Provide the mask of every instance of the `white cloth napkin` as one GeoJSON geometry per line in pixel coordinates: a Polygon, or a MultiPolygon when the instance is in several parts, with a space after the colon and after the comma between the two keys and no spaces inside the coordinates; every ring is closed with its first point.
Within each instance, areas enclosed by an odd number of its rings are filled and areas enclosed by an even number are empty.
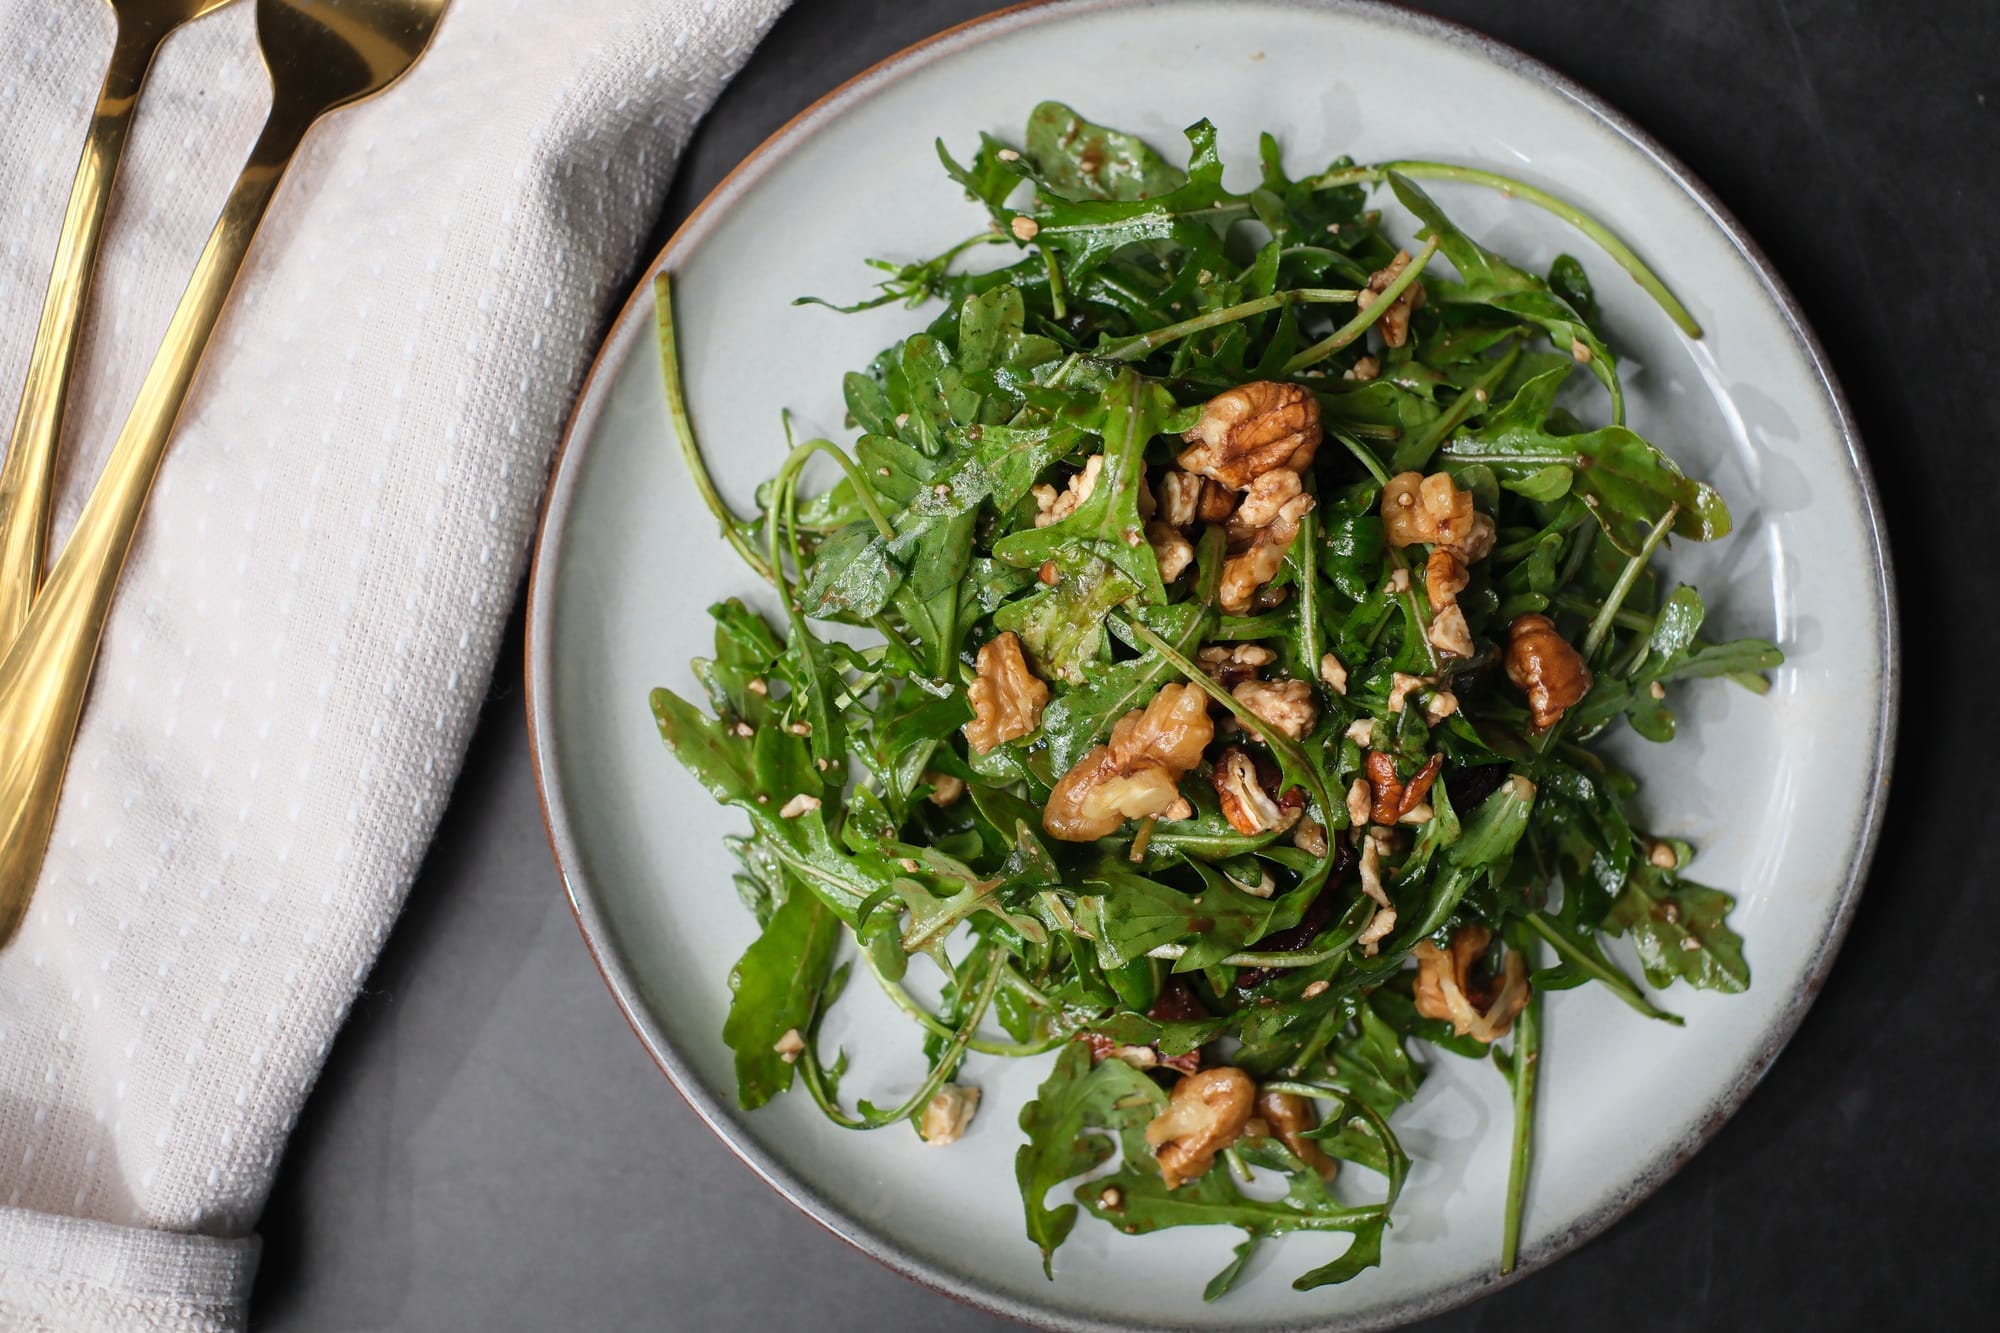
{"type": "MultiPolygon", "coordinates": [[[[336,1030],[398,911],[454,780],[523,568],[547,464],[597,335],[637,257],[688,131],[784,3],[778,0],[455,0],[429,53],[402,85],[319,126],[280,192],[175,435],[109,625],[42,881],[22,932],[0,958],[0,1328],[239,1328],[256,1258],[253,1230],[284,1142],[336,1030]]],[[[150,78],[110,217],[78,383],[70,399],[56,529],[67,532],[114,437],[269,97],[246,0],[173,37],[150,78]]],[[[0,0],[0,417],[11,419],[74,166],[113,32],[103,0],[0,0]]]]}

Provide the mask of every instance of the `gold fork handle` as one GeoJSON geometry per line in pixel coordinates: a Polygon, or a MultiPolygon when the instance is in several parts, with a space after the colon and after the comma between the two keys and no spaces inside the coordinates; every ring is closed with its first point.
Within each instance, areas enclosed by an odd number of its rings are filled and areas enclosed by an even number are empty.
{"type": "Polygon", "coordinates": [[[4,468],[0,470],[0,644],[10,643],[25,621],[42,572],[62,408],[75,363],[86,292],[116,175],[146,74],[168,29],[121,22],[71,191],[4,468]]]}
{"type": "Polygon", "coordinates": [[[57,809],[65,768],[106,618],[150,488],[199,363],[268,204],[309,122],[275,107],[212,232],[99,480],[16,639],[0,665],[0,945],[14,936],[37,881],[57,809]]]}

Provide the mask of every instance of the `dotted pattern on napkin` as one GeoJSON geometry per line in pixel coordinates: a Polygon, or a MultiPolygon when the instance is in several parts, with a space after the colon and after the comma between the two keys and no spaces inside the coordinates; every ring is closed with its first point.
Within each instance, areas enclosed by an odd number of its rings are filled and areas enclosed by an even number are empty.
{"type": "MultiPolygon", "coordinates": [[[[389,94],[321,123],[283,184],[186,408],[154,491],[103,646],[42,881],[20,936],[0,957],[0,1328],[238,1328],[255,1261],[254,1227],[285,1140],[338,1026],[392,923],[453,784],[521,575],[548,462],[574,394],[692,125],[783,5],[777,0],[456,0],[425,60],[389,94]]],[[[66,423],[56,539],[75,521],[269,99],[246,0],[174,36],[153,70],[118,184],[66,423]]],[[[102,0],[0,0],[0,411],[11,421],[82,136],[113,37],[102,0]]]]}

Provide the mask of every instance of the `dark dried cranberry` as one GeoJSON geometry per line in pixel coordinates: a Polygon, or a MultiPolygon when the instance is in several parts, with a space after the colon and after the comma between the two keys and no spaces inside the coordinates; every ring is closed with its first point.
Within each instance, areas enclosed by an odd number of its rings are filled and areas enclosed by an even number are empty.
{"type": "MultiPolygon", "coordinates": [[[[1254,952],[1298,952],[1308,947],[1333,919],[1336,903],[1336,893],[1357,862],[1355,851],[1345,838],[1334,835],[1330,851],[1333,861],[1326,883],[1305,910],[1298,924],[1289,929],[1271,933],[1250,946],[1254,952]]],[[[1249,968],[1239,972],[1236,983],[1239,989],[1251,989],[1267,981],[1283,969],[1249,968]]]]}
{"type": "Polygon", "coordinates": [[[1454,809],[1462,815],[1468,814],[1486,800],[1506,779],[1510,770],[1506,762],[1476,766],[1453,764],[1446,774],[1447,791],[1454,809]]]}

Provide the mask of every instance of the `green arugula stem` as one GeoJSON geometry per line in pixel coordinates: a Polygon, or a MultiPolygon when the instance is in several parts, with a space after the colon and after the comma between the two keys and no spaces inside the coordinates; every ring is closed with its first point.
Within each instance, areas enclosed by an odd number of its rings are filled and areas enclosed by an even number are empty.
{"type": "Polygon", "coordinates": [[[1324,189],[1361,183],[1380,184],[1393,172],[1413,179],[1442,180],[1479,184],[1536,205],[1564,220],[1598,245],[1646,291],[1688,337],[1698,339],[1704,335],[1700,325],[1658,276],[1611,229],[1571,203],[1518,179],[1476,168],[1428,161],[1404,160],[1335,171],[1305,183],[1311,189],[1324,189]]]}
{"type": "Polygon", "coordinates": [[[718,520],[722,534],[750,568],[775,586],[782,586],[778,572],[750,543],[740,530],[740,522],[722,499],[707,468],[691,424],[680,369],[669,275],[663,271],[655,279],[657,320],[664,385],[670,417],[682,456],[697,490],[712,515],[718,520]]]}
{"type": "Polygon", "coordinates": [[[1334,333],[1296,354],[1283,368],[1283,375],[1295,375],[1354,342],[1379,320],[1395,302],[1418,278],[1438,249],[1439,239],[1433,236],[1419,251],[1401,273],[1363,310],[1334,333]]]}
{"type": "MultiPolygon", "coordinates": [[[[957,1030],[926,1009],[899,983],[888,977],[870,950],[864,947],[859,951],[864,963],[889,999],[903,1012],[932,1034],[949,1039],[957,1036],[957,1030]]],[[[1059,1046],[1068,1039],[1068,1034],[1058,1034],[1039,1042],[1018,1043],[995,1040],[974,1035],[966,1043],[967,1048],[979,1053],[1018,1058],[1040,1054],[1059,1046]]]]}
{"type": "Polygon", "coordinates": [[[1546,914],[1537,912],[1524,917],[1526,924],[1553,947],[1559,958],[1603,985],[1630,1007],[1645,1017],[1681,1027],[1684,1021],[1679,1015],[1663,1010],[1652,1004],[1633,981],[1615,968],[1608,968],[1581,950],[1546,918],[1546,914]]]}
{"type": "MultiPolygon", "coordinates": [[[[902,1105],[887,1111],[875,1110],[851,1117],[829,1094],[816,1049],[818,1020],[798,1062],[805,1085],[822,1112],[833,1123],[845,1129],[872,1130],[906,1119],[925,1105],[947,1079],[974,1038],[978,1026],[990,1006],[1005,970],[996,958],[989,958],[990,965],[964,1022],[953,1033],[928,1076],[902,1105]]],[[[988,951],[997,955],[998,945],[988,951]]]]}
{"type": "Polygon", "coordinates": [[[1652,555],[1671,528],[1679,510],[1678,504],[1671,504],[1650,531],[1639,552],[1630,558],[1590,626],[1581,652],[1586,661],[1593,659],[1612,628],[1612,622],[1639,577],[1649,565],[1652,555]]]}
{"type": "Polygon", "coordinates": [[[1375,455],[1344,429],[1331,432],[1364,467],[1379,486],[1385,487],[1390,479],[1390,475],[1375,455]]]}
{"type": "MultiPolygon", "coordinates": [[[[1517,1265],[1525,1203],[1525,1193],[1533,1152],[1533,1124],[1539,1053],[1539,1023],[1542,995],[1534,993],[1515,1022],[1512,1046],[1513,1137],[1500,1270],[1503,1275],[1512,1273],[1517,1265]]],[[[1532,948],[1528,962],[1532,968],[1532,948]]]]}
{"type": "Polygon", "coordinates": [[[1142,359],[1148,353],[1189,335],[1259,315],[1290,305],[1352,303],[1359,293],[1350,289],[1297,288],[1278,292],[1205,313],[1125,340],[1099,353],[1099,359],[1122,362],[1142,359]]]}
{"type": "MultiPolygon", "coordinates": [[[[1311,967],[1341,956],[1347,951],[1347,943],[1343,943],[1340,947],[1312,952],[1263,952],[1245,951],[1231,954],[1220,960],[1221,965],[1250,968],[1287,969],[1311,967]]],[[[1180,944],[1167,944],[1154,947],[1147,952],[1147,957],[1167,961],[1175,961],[1185,956],[1188,947],[1180,944]]]]}

